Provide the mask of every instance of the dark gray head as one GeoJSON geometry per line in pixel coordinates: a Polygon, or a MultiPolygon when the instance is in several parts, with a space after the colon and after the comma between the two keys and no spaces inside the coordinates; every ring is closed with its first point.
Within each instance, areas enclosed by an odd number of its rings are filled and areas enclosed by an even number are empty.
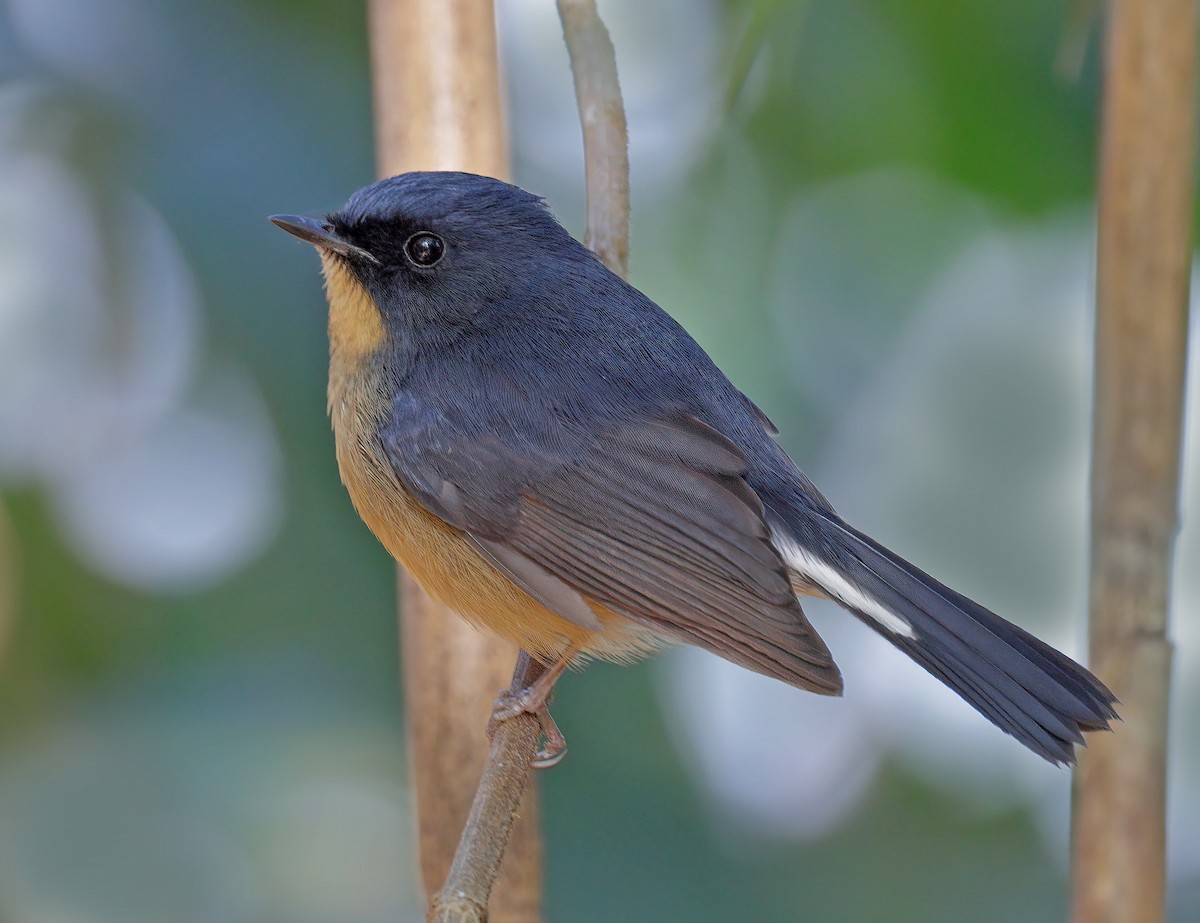
{"type": "Polygon", "coordinates": [[[284,215],[271,217],[277,225],[339,260],[372,296],[389,326],[460,326],[484,308],[507,298],[517,286],[528,286],[539,273],[555,273],[556,266],[592,256],[557,223],[540,197],[493,178],[458,172],[412,172],[383,180],[357,191],[343,208],[322,220],[284,215]]]}

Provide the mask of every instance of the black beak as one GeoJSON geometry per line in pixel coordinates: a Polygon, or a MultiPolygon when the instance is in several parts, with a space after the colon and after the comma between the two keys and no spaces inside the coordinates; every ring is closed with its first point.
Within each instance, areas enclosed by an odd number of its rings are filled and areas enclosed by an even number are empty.
{"type": "Polygon", "coordinates": [[[369,252],[346,241],[336,235],[323,223],[309,217],[290,215],[274,215],[269,218],[276,226],[300,239],[332,252],[348,257],[358,257],[377,264],[379,260],[369,252]]]}

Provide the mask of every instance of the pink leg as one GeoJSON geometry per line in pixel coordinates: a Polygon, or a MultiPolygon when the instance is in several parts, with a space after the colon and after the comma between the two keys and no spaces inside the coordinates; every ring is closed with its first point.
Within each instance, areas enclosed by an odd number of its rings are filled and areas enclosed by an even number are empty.
{"type": "Polygon", "coordinates": [[[539,722],[545,744],[531,763],[532,768],[545,769],[558,764],[566,756],[566,740],[547,708],[555,684],[578,652],[576,648],[570,647],[548,668],[522,650],[515,669],[512,687],[497,698],[487,729],[489,739],[501,723],[523,713],[532,714],[539,722]]]}

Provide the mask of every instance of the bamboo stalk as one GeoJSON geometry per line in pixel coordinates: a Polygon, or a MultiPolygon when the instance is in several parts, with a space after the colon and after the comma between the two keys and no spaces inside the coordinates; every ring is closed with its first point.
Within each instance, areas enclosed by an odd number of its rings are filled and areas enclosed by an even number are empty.
{"type": "Polygon", "coordinates": [[[1093,448],[1090,608],[1090,656],[1092,668],[1120,699],[1123,721],[1112,734],[1092,737],[1078,767],[1073,837],[1073,919],[1078,923],[1155,923],[1164,919],[1166,750],[1171,656],[1167,617],[1173,548],[1178,525],[1180,448],[1185,377],[1193,194],[1196,8],[1194,0],[1118,0],[1110,5],[1100,171],[1093,448]]]}
{"type": "MultiPolygon", "coordinates": [[[[506,178],[509,171],[507,142],[503,123],[494,16],[491,0],[371,0],[369,7],[378,163],[381,176],[416,170],[459,170],[506,178]]],[[[496,693],[507,684],[517,651],[512,646],[470,628],[457,616],[427,598],[411,580],[400,573],[401,627],[410,765],[415,794],[422,879],[427,895],[436,894],[450,869],[459,831],[463,828],[488,750],[484,730],[496,693]]],[[[526,794],[505,864],[505,873],[492,898],[491,919],[497,923],[534,923],[541,918],[541,848],[537,829],[535,792],[526,794]]]]}

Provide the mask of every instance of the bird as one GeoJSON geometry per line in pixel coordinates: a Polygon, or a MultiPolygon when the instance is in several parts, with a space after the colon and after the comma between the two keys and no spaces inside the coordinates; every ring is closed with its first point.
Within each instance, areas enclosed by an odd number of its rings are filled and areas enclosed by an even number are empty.
{"type": "Polygon", "coordinates": [[[776,426],[667,312],[608,268],[557,221],[542,198],[498,179],[460,172],[409,172],[369,184],[324,218],[279,214],[269,219],[319,252],[329,307],[328,405],[341,478],[361,519],[423,589],[466,620],[519,644],[531,681],[498,700],[491,725],[524,711],[539,718],[545,743],[533,765],[554,765],[566,744],[546,705],[565,669],[593,658],[627,662],[673,642],[692,644],[761,674],[820,695],[841,696],[844,682],[832,654],[800,606],[803,596],[832,600],[931,673],[1005,733],[1053,764],[1072,765],[1085,732],[1105,730],[1117,716],[1115,696],[1088,670],[1036,637],[948,587],[845,521],[778,443],[776,426]]]}

